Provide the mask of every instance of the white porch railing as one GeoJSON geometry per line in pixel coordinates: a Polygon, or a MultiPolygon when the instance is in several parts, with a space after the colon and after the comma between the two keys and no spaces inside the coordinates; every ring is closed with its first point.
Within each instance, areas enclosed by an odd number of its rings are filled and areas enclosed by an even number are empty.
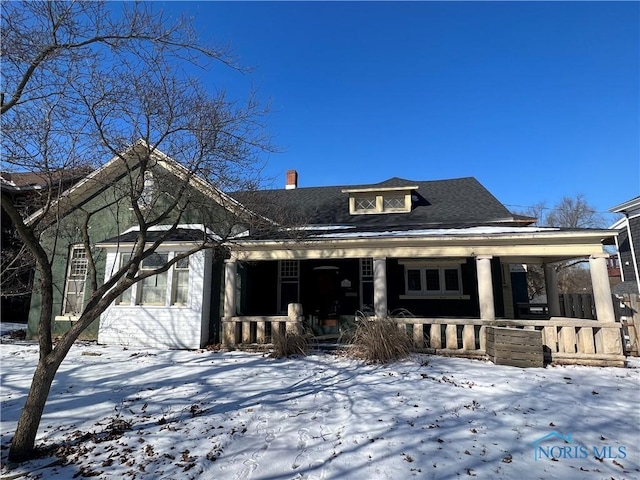
{"type": "Polygon", "coordinates": [[[556,363],[613,366],[623,366],[625,359],[622,349],[620,324],[611,322],[599,322],[591,320],[554,317],[548,320],[504,320],[486,321],[477,319],[415,318],[398,318],[394,320],[413,337],[415,350],[445,355],[483,357],[486,353],[486,327],[491,326],[517,328],[541,331],[546,361],[556,363]]]}
{"type": "MultiPolygon", "coordinates": [[[[553,363],[607,366],[624,366],[625,359],[622,348],[621,324],[616,322],[600,322],[592,320],[556,317],[546,320],[501,320],[489,321],[477,319],[441,318],[421,318],[406,317],[394,319],[400,328],[404,329],[413,339],[415,351],[444,355],[482,358],[486,356],[486,327],[491,326],[516,328],[541,331],[545,360],[553,363]]],[[[274,332],[303,331],[303,318],[295,313],[288,316],[251,316],[233,317],[223,320],[223,343],[228,347],[270,344],[274,332]]]]}

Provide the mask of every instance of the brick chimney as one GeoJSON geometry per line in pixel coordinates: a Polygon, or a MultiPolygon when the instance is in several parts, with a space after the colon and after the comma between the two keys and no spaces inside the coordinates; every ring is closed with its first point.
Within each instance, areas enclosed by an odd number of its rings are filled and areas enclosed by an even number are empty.
{"type": "Polygon", "coordinates": [[[296,170],[288,170],[286,173],[286,189],[296,189],[298,184],[298,174],[296,170]]]}

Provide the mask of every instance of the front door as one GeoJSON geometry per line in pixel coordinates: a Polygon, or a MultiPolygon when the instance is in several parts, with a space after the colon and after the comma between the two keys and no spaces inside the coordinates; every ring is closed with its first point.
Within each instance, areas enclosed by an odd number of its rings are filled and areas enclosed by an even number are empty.
{"type": "Polygon", "coordinates": [[[319,324],[326,333],[332,333],[337,332],[337,326],[338,314],[340,310],[339,306],[340,294],[339,268],[332,266],[321,266],[313,269],[314,285],[313,305],[314,315],[318,318],[319,324]]]}

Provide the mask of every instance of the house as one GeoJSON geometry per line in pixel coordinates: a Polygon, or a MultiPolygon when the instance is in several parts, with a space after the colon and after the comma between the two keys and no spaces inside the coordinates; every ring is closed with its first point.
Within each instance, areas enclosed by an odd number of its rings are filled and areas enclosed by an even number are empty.
{"type": "MultiPolygon", "coordinates": [[[[27,322],[33,282],[33,275],[35,264],[32,258],[23,251],[23,243],[16,231],[15,226],[6,211],[2,208],[1,216],[2,228],[2,236],[0,242],[2,246],[2,259],[0,269],[1,312],[3,320],[15,322],[27,322]]],[[[54,170],[50,172],[0,172],[0,189],[3,195],[11,199],[12,203],[24,218],[38,210],[42,205],[48,194],[56,195],[70,187],[89,173],[91,169],[86,167],[54,170]]]]}
{"type": "MultiPolygon", "coordinates": [[[[184,182],[190,197],[177,229],[159,223],[147,232],[147,242],[157,242],[157,251],[142,262],[142,269],[155,267],[199,245],[206,246],[165,272],[140,281],[113,302],[87,333],[100,342],[172,348],[198,348],[217,340],[229,347],[270,342],[275,332],[306,329],[316,335],[335,338],[353,322],[357,311],[372,319],[392,317],[413,336],[416,349],[451,355],[484,356],[487,326],[507,326],[540,331],[549,359],[556,362],[619,365],[623,362],[619,323],[615,322],[607,271],[607,255],[603,246],[614,242],[615,231],[594,229],[567,229],[531,226],[534,219],[514,215],[474,178],[422,181],[393,178],[374,184],[299,188],[297,171],[288,171],[285,188],[223,193],[199,177],[189,176],[177,162],[155,150],[153,171],[143,179],[145,187],[139,202],[158,191],[160,199],[170,198],[176,181],[184,182]],[[575,258],[588,258],[598,321],[561,318],[554,263],[575,258]],[[535,319],[518,319],[517,303],[526,299],[523,264],[543,264],[549,301],[547,316],[535,319]]],[[[68,236],[55,244],[54,259],[57,291],[54,330],[63,331],[72,325],[86,301],[86,253],[73,226],[89,211],[94,244],[91,248],[104,282],[128,259],[139,233],[126,205],[113,200],[136,169],[136,150],[145,146],[133,145],[126,155],[118,155],[62,195],[57,205],[62,220],[55,228],[68,236]]],[[[36,332],[38,299],[31,302],[30,333],[36,332]]]]}
{"type": "MultiPolygon", "coordinates": [[[[82,234],[85,225],[91,239],[90,252],[95,264],[98,286],[109,279],[131,255],[139,233],[139,223],[131,207],[132,197],[146,218],[154,218],[157,211],[167,211],[166,218],[149,226],[145,245],[160,244],[155,252],[141,261],[142,271],[160,266],[182,253],[192,251],[196,252],[179,261],[167,271],[146,278],[129,289],[107,308],[100,318],[85,330],[81,338],[92,339],[105,343],[173,348],[198,348],[215,339],[219,317],[219,294],[224,251],[218,247],[224,237],[238,233],[238,218],[244,215],[236,202],[158,150],[150,151],[147,143],[139,142],[118,155],[62,193],[49,210],[55,213],[43,220],[49,224],[43,235],[43,243],[51,258],[54,281],[54,304],[52,326],[54,336],[68,331],[77,321],[87,302],[90,282],[89,255],[82,234]],[[140,171],[140,160],[144,156],[151,166],[145,172],[140,171]],[[141,195],[132,196],[132,186],[144,183],[141,195]]],[[[32,295],[27,336],[34,337],[37,333],[40,311],[40,295],[32,295]]],[[[36,212],[26,222],[31,222],[43,212],[36,212]]]]}
{"type": "Polygon", "coordinates": [[[484,329],[489,325],[537,329],[545,334],[545,345],[554,361],[576,362],[589,356],[589,363],[621,364],[620,325],[615,323],[607,270],[608,255],[602,245],[613,243],[614,231],[597,229],[568,229],[532,226],[533,219],[514,215],[474,178],[422,181],[392,178],[377,184],[298,188],[298,172],[288,171],[285,189],[232,193],[240,203],[251,200],[258,214],[267,216],[273,211],[287,212],[296,227],[266,233],[251,229],[245,237],[235,242],[225,263],[223,341],[230,345],[265,342],[275,331],[290,328],[302,319],[315,334],[337,334],[353,320],[356,310],[378,319],[401,314],[397,321],[405,325],[415,340],[416,347],[447,354],[484,353],[484,329]],[[554,263],[575,258],[589,258],[598,322],[561,319],[554,263]],[[516,306],[522,295],[521,264],[543,264],[549,301],[547,318],[540,320],[518,320],[516,306]]]}
{"type": "Polygon", "coordinates": [[[609,228],[619,232],[616,238],[616,246],[618,251],[621,282],[614,286],[612,290],[613,294],[636,294],[640,293],[640,272],[639,268],[640,250],[640,196],[629,200],[610,209],[611,212],[624,215],[624,216],[609,228]]]}

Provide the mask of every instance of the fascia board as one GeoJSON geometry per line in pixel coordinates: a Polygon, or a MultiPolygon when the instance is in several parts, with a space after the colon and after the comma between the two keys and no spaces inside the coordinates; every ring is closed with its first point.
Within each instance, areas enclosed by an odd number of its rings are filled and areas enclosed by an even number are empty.
{"type": "Polygon", "coordinates": [[[610,212],[617,213],[630,213],[635,210],[640,210],[640,196],[639,196],[632,199],[613,207],[609,209],[610,212]]]}

